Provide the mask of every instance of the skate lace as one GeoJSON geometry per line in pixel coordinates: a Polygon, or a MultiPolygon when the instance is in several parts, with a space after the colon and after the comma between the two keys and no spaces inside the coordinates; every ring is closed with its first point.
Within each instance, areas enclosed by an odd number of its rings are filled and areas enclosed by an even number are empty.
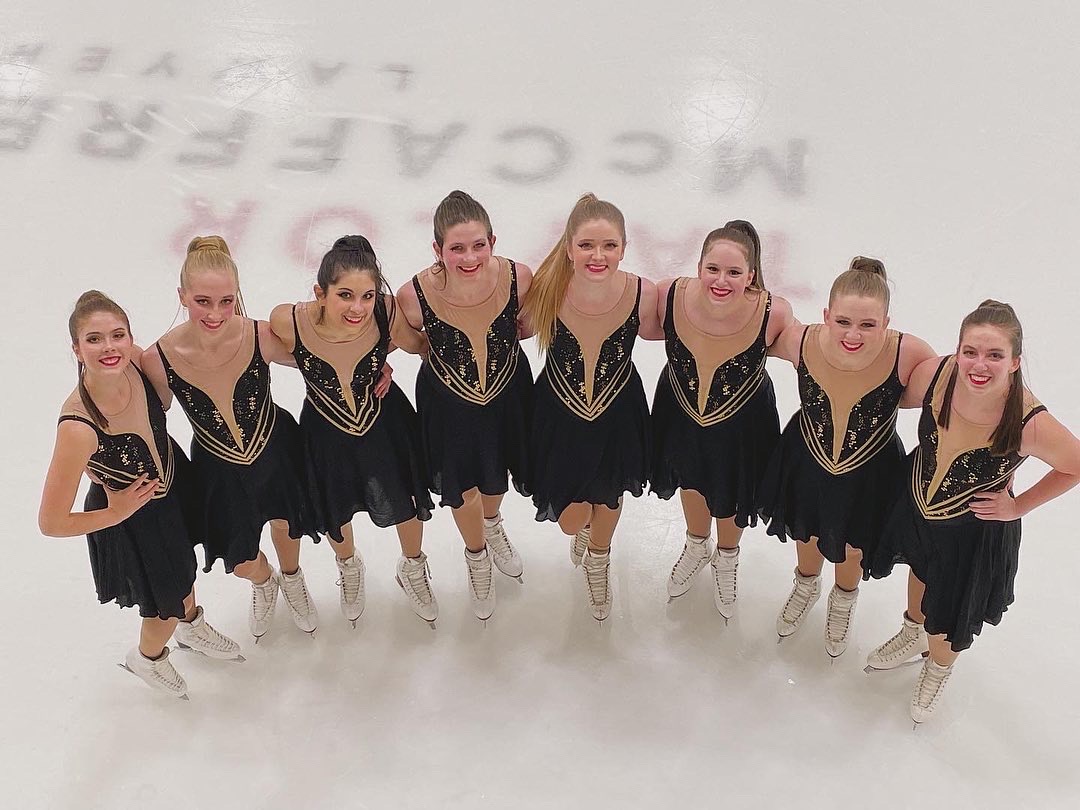
{"type": "Polygon", "coordinates": [[[173,689],[180,689],[184,682],[169,660],[167,655],[161,658],[151,662],[150,671],[153,678],[159,682],[168,686],[173,689]]]}
{"type": "Polygon", "coordinates": [[[797,581],[783,608],[782,617],[787,623],[794,623],[798,621],[806,610],[813,591],[813,585],[797,581]]]}
{"type": "Polygon", "coordinates": [[[717,551],[712,565],[715,584],[723,602],[727,603],[734,602],[737,597],[737,578],[736,573],[737,557],[731,558],[721,554],[717,551]]]}
{"type": "Polygon", "coordinates": [[[838,642],[844,641],[847,635],[853,610],[855,603],[855,599],[849,599],[845,597],[830,598],[826,624],[826,630],[828,637],[831,641],[838,642]]]}
{"type": "Polygon", "coordinates": [[[345,598],[346,603],[353,603],[357,601],[363,580],[361,574],[361,570],[359,558],[354,556],[353,564],[339,565],[339,570],[340,576],[336,583],[338,587],[342,588],[345,598]]]}
{"type": "Polygon", "coordinates": [[[272,575],[265,583],[259,584],[253,584],[252,591],[252,612],[258,621],[264,620],[272,608],[276,599],[271,599],[272,596],[276,597],[276,584],[272,575]]]}
{"type": "Polygon", "coordinates": [[[484,600],[490,597],[492,581],[492,566],[490,556],[479,559],[472,559],[467,557],[470,587],[477,600],[484,600]]]}
{"type": "Polygon", "coordinates": [[[306,582],[302,576],[288,577],[282,575],[281,587],[285,594],[287,602],[292,610],[302,616],[311,613],[312,607],[309,594],[306,587],[306,582]]]}
{"type": "Polygon", "coordinates": [[[426,605],[431,604],[433,596],[430,586],[430,571],[426,556],[422,553],[418,559],[414,560],[409,559],[402,567],[402,572],[408,584],[408,590],[411,597],[421,604],[426,605]]]}
{"type": "Polygon", "coordinates": [[[933,665],[929,659],[921,670],[916,689],[916,702],[919,707],[928,710],[934,709],[939,701],[942,690],[952,671],[951,667],[943,668],[933,665]]]}
{"type": "Polygon", "coordinates": [[[888,659],[903,652],[907,648],[911,647],[918,640],[918,632],[909,630],[908,626],[904,625],[896,634],[878,648],[878,656],[882,659],[888,659]]]}
{"type": "Polygon", "coordinates": [[[699,543],[687,540],[684,545],[683,550],[673,569],[671,576],[672,580],[681,585],[699,572],[707,558],[705,541],[699,543]]]}
{"type": "Polygon", "coordinates": [[[502,526],[502,519],[500,515],[497,523],[492,526],[484,526],[484,533],[485,541],[490,547],[493,553],[501,559],[506,560],[512,559],[514,555],[514,550],[505,531],[502,526]]]}
{"type": "Polygon", "coordinates": [[[577,556],[583,557],[587,549],[591,534],[591,528],[587,526],[575,534],[573,543],[574,551],[577,556]]]}
{"type": "Polygon", "coordinates": [[[595,606],[605,605],[609,599],[609,571],[610,559],[609,555],[603,555],[600,562],[597,562],[598,557],[589,557],[585,569],[585,575],[591,603],[595,606]]]}
{"type": "Polygon", "coordinates": [[[204,646],[222,652],[230,652],[238,650],[239,646],[232,640],[222,634],[204,620],[201,626],[196,632],[204,646]]]}

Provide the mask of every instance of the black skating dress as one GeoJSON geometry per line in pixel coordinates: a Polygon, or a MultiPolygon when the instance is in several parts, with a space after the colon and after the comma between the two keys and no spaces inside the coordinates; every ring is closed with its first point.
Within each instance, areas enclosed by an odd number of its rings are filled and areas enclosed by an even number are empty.
{"type": "Polygon", "coordinates": [[[99,427],[83,406],[77,390],[64,403],[59,421],[74,420],[94,428],[99,443],[86,468],[92,481],[83,506],[87,512],[107,508],[108,502],[104,487],[117,491],[127,487],[143,474],[159,481],[152,498],[120,524],[90,533],[87,537],[92,573],[100,603],[114,601],[121,607],[138,606],[142,618],[184,618],[183,601],[192,589],[196,577],[197,563],[182,503],[182,489],[191,473],[184,453],[167,434],[164,408],[151,384],[132,363],[124,370],[132,391],[129,403],[121,413],[108,415],[108,428],[99,427]]]}
{"type": "Polygon", "coordinates": [[[697,491],[703,496],[714,518],[733,517],[740,528],[757,524],[758,488],[780,434],[773,384],[766,370],[766,340],[772,295],[761,291],[755,312],[741,331],[718,337],[700,329],[691,322],[685,310],[687,279],[679,279],[669,287],[664,328],[668,362],[658,381],[652,409],[653,454],[650,491],[666,500],[680,488],[697,491]]]}
{"type": "Polygon", "coordinates": [[[392,328],[385,302],[380,296],[364,330],[349,341],[331,342],[320,337],[310,317],[319,307],[304,303],[293,307],[294,355],[308,390],[299,422],[304,439],[307,474],[318,530],[342,542],[340,527],[349,523],[356,512],[366,512],[374,524],[384,528],[415,518],[429,520],[433,506],[427,487],[428,477],[423,463],[418,416],[402,390],[393,382],[385,397],[375,397],[374,390],[389,350],[392,328]]]}
{"type": "Polygon", "coordinates": [[[500,279],[489,299],[466,307],[449,303],[439,293],[442,280],[427,271],[412,278],[423,316],[424,328],[431,350],[416,379],[416,398],[423,450],[430,476],[429,488],[440,496],[440,506],[461,507],[464,493],[474,488],[487,495],[500,495],[508,491],[508,472],[516,490],[527,495],[529,436],[533,404],[532,377],[529,363],[518,342],[517,323],[519,304],[515,262],[500,259],[500,279]]]}
{"type": "Polygon", "coordinates": [[[191,457],[196,479],[193,531],[204,543],[205,571],[209,571],[217,559],[223,559],[226,572],[232,572],[236,565],[257,559],[262,528],[270,519],[288,522],[290,538],[298,539],[305,534],[314,536],[314,518],[304,477],[303,444],[298,425],[292,415],[272,402],[269,367],[260,350],[257,321],[243,318],[243,337],[234,356],[215,368],[202,368],[181,359],[169,334],[157,342],[169,386],[186,413],[193,429],[191,457]]]}
{"type": "MultiPolygon", "coordinates": [[[[906,563],[926,587],[921,608],[926,617],[924,626],[928,634],[944,634],[955,652],[969,648],[985,622],[996,626],[1013,600],[1021,533],[1021,521],[984,521],[970,511],[970,501],[980,493],[1002,491],[1025,458],[1014,452],[1001,456],[991,454],[992,436],[996,426],[969,422],[953,409],[947,429],[937,424],[945,389],[956,370],[955,358],[947,357],[942,362],[925,397],[919,424],[919,444],[908,457],[908,481],[891,511],[881,543],[872,561],[871,574],[879,578],[889,575],[895,563],[906,563]]],[[[1026,395],[1024,423],[1046,408],[1026,395]]]]}
{"type": "Polygon", "coordinates": [[[619,302],[604,315],[586,315],[565,300],[560,309],[544,368],[536,382],[536,406],[532,439],[533,471],[530,477],[538,521],[556,521],[571,502],[592,503],[617,509],[625,491],[640,497],[647,483],[650,457],[649,411],[643,387],[631,355],[638,334],[641,279],[625,272],[625,287],[619,302]]]}
{"type": "Polygon", "coordinates": [[[784,540],[788,538],[804,541],[816,536],[823,556],[834,564],[845,561],[845,543],[863,551],[864,578],[889,510],[901,485],[904,449],[895,429],[897,411],[904,388],[897,373],[902,335],[890,329],[878,356],[864,369],[849,372],[830,365],[824,356],[819,341],[820,324],[805,328],[797,371],[801,406],[788,423],[766,471],[761,488],[761,514],[768,522],[768,532],[784,540]]]}

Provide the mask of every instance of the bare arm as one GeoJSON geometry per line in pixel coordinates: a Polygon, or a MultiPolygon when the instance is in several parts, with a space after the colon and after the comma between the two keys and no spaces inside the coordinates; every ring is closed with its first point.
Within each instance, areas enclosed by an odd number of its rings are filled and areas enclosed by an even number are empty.
{"type": "Polygon", "coordinates": [[[1021,516],[1068,491],[1080,483],[1080,440],[1051,414],[1044,411],[1031,418],[1025,426],[1021,452],[1038,458],[1054,468],[1039,481],[1016,498],[1016,504],[1021,516]]]}
{"type": "Polygon", "coordinates": [[[1080,441],[1050,413],[1044,411],[1032,417],[1024,428],[1020,454],[1035,456],[1052,467],[1039,481],[1014,498],[1007,489],[978,496],[972,500],[970,509],[979,519],[1005,521],[1021,517],[1072,489],[1080,482],[1080,441]]]}
{"type": "Polygon", "coordinates": [[[808,327],[803,325],[793,318],[791,325],[784,329],[769,348],[768,356],[777,357],[788,361],[794,366],[798,367],[801,343],[805,332],[808,327]]]}
{"type": "Polygon", "coordinates": [[[667,299],[671,286],[676,283],[677,278],[664,279],[657,283],[657,304],[656,309],[658,322],[662,332],[666,321],[667,311],[667,299]]]}
{"type": "MultiPolygon", "coordinates": [[[[925,359],[910,373],[898,407],[904,408],[917,408],[922,406],[924,398],[932,382],[942,358],[931,355],[925,359]]],[[[906,336],[904,342],[907,342],[906,336]]]]}
{"type": "Polygon", "coordinates": [[[901,383],[908,386],[912,372],[923,363],[931,359],[938,359],[937,353],[922,339],[910,334],[904,334],[902,341],[900,351],[898,374],[901,383]]]}
{"type": "Polygon", "coordinates": [[[274,363],[295,368],[297,364],[295,359],[272,329],[270,323],[266,321],[257,321],[257,325],[262,356],[267,363],[274,363]]]}
{"type": "Polygon", "coordinates": [[[156,479],[148,479],[146,475],[141,476],[129,487],[119,492],[107,490],[108,508],[87,512],[72,512],[82,474],[91,456],[97,448],[97,436],[91,426],[72,420],[65,420],[59,424],[52,458],[43,488],[38,518],[39,528],[43,535],[54,537],[67,537],[83,535],[119,524],[150,499],[154,493],[157,483],[156,479]]]}
{"type": "Polygon", "coordinates": [[[663,340],[665,336],[661,324],[658,319],[657,306],[658,295],[656,286],[652,281],[641,278],[641,291],[639,307],[639,322],[638,336],[646,340],[663,340]]]}
{"type": "Polygon", "coordinates": [[[281,304],[274,307],[271,313],[269,321],[270,328],[274,335],[290,356],[295,348],[295,336],[292,318],[292,304],[281,304]]]}
{"type": "Polygon", "coordinates": [[[785,330],[791,327],[801,327],[794,315],[790,303],[785,299],[779,296],[773,295],[766,334],[766,344],[771,347],[785,330]]]}
{"type": "Polygon", "coordinates": [[[393,297],[387,294],[385,302],[388,312],[394,312],[390,323],[391,351],[395,348],[400,348],[411,354],[426,356],[429,349],[428,338],[424,333],[415,329],[404,314],[400,306],[393,307],[393,297]]]}
{"type": "Polygon", "coordinates": [[[422,331],[424,326],[423,321],[423,316],[419,301],[411,279],[398,290],[396,297],[398,308],[412,327],[418,331],[422,331]]]}
{"type": "Polygon", "coordinates": [[[173,397],[168,385],[167,376],[156,341],[150,347],[143,351],[138,365],[150,381],[165,410],[168,410],[171,405],[173,397]]]}
{"type": "Polygon", "coordinates": [[[529,320],[523,313],[522,304],[532,284],[533,274],[529,267],[521,263],[516,263],[518,300],[518,309],[517,320],[519,340],[525,340],[534,335],[534,331],[529,320]]]}

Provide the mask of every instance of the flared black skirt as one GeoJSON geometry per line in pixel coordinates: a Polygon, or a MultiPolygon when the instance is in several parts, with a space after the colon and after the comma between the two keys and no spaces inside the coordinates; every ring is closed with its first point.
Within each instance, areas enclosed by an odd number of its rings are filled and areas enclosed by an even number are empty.
{"type": "Polygon", "coordinates": [[[604,505],[612,509],[617,508],[624,493],[640,496],[648,482],[651,447],[649,412],[642,384],[636,369],[632,369],[630,380],[602,414],[592,421],[585,420],[570,411],[552,389],[546,374],[541,374],[535,385],[536,397],[532,443],[533,462],[530,480],[537,521],[556,521],[568,505],[578,502],[604,505]]]}
{"type": "Polygon", "coordinates": [[[421,443],[429,474],[429,489],[440,496],[439,506],[461,507],[464,503],[463,494],[474,488],[487,495],[498,495],[508,492],[508,474],[519,493],[528,494],[529,443],[533,406],[533,382],[527,357],[521,354],[513,378],[491,402],[481,405],[468,402],[450,391],[436,376],[427,363],[422,366],[416,380],[416,401],[421,430],[421,443]]]}
{"type": "Polygon", "coordinates": [[[341,543],[341,526],[348,524],[357,512],[365,512],[375,525],[384,528],[415,518],[430,519],[433,505],[428,489],[428,477],[420,443],[419,419],[405,394],[395,383],[382,399],[379,415],[367,432],[359,436],[343,432],[331,424],[305,399],[299,425],[304,439],[306,471],[318,531],[341,543]]]}
{"type": "Polygon", "coordinates": [[[767,373],[756,393],[730,418],[709,427],[703,427],[689,417],[677,401],[666,369],[659,377],[651,417],[653,448],[650,487],[652,493],[667,500],[679,489],[694,490],[703,496],[714,519],[733,517],[740,528],[757,525],[760,484],[780,436],[779,421],[772,382],[767,373]]]}
{"type": "Polygon", "coordinates": [[[811,454],[802,435],[797,411],[785,427],[761,484],[759,513],[768,523],[768,533],[785,541],[789,538],[802,541],[817,537],[819,548],[825,558],[834,563],[844,562],[847,544],[863,552],[864,579],[870,577],[867,569],[891,508],[903,486],[904,453],[902,443],[894,431],[892,441],[858,468],[837,476],[824,469],[811,454]]]}
{"type": "Polygon", "coordinates": [[[192,530],[204,545],[205,571],[210,571],[216,560],[223,559],[226,572],[232,572],[236,565],[257,559],[263,526],[272,519],[288,522],[290,538],[298,539],[307,534],[317,539],[314,514],[305,477],[303,442],[299,427],[290,413],[275,405],[276,413],[274,429],[265,447],[251,465],[233,464],[211,453],[192,440],[192,462],[195,478],[192,530]]]}
{"type": "Polygon", "coordinates": [[[875,578],[887,577],[896,563],[906,563],[926,587],[921,608],[926,617],[924,627],[928,634],[944,634],[955,652],[969,648],[985,623],[997,625],[1014,599],[1014,584],[1017,571],[1021,533],[1021,521],[982,521],[970,513],[946,521],[928,521],[919,512],[908,492],[897,500],[889,516],[881,542],[871,561],[870,572],[875,578]]]}
{"type": "MultiPolygon", "coordinates": [[[[181,485],[185,476],[190,476],[187,458],[174,442],[176,472],[170,492],[163,498],[150,500],[120,524],[89,534],[87,540],[92,573],[100,603],[115,602],[121,607],[137,606],[142,618],[184,618],[183,601],[193,588],[197,567],[192,538],[182,505],[181,485]]],[[[95,483],[90,486],[84,505],[86,512],[107,508],[107,496],[102,485],[95,483]]]]}

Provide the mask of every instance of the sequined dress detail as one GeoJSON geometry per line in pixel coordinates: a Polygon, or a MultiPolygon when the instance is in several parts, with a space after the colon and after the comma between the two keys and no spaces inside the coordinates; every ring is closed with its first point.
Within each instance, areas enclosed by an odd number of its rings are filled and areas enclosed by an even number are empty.
{"type": "Polygon", "coordinates": [[[415,410],[395,382],[382,398],[374,394],[392,339],[391,319],[402,317],[395,309],[388,312],[385,300],[378,298],[365,328],[354,339],[331,342],[318,333],[315,302],[293,306],[294,355],[306,386],[307,394],[299,423],[303,437],[306,475],[318,529],[340,543],[344,539],[340,527],[349,524],[355,514],[363,511],[377,527],[389,527],[413,518],[429,519],[433,505],[427,489],[428,478],[420,445],[420,430],[415,410]]]}
{"type": "Polygon", "coordinates": [[[814,537],[825,559],[838,564],[846,559],[848,545],[862,551],[865,576],[898,488],[902,487],[904,458],[903,446],[895,430],[897,410],[904,388],[898,375],[903,334],[889,330],[877,355],[862,369],[845,370],[828,363],[821,345],[824,324],[814,324],[804,329],[797,368],[801,407],[787,424],[762,479],[759,511],[768,523],[768,532],[782,540],[808,541],[814,537]]]}
{"type": "Polygon", "coordinates": [[[304,473],[302,436],[293,416],[272,402],[270,369],[260,346],[259,322],[236,315],[241,320],[238,347],[228,359],[213,366],[198,365],[186,359],[176,347],[176,329],[159,340],[157,344],[169,387],[189,418],[193,433],[190,458],[197,474],[193,529],[203,542],[207,572],[218,558],[223,560],[226,572],[258,557],[263,526],[273,519],[287,522],[289,537],[315,536],[314,517],[304,473]]]}
{"type": "Polygon", "coordinates": [[[651,446],[648,408],[641,381],[631,358],[640,323],[641,280],[627,272],[619,301],[607,312],[596,316],[577,310],[567,298],[560,308],[545,365],[536,383],[536,409],[532,442],[533,463],[531,481],[538,520],[555,520],[570,503],[585,502],[617,508],[625,492],[640,497],[648,480],[651,446]]]}
{"type": "Polygon", "coordinates": [[[517,319],[519,310],[518,267],[514,261],[496,257],[498,276],[492,293],[475,305],[457,305],[443,297],[446,270],[422,272],[412,280],[422,315],[423,325],[431,350],[416,379],[416,403],[421,429],[421,443],[431,491],[438,494],[440,506],[463,506],[465,493],[474,488],[489,496],[507,492],[510,481],[521,494],[528,494],[529,440],[533,408],[532,372],[519,344],[517,319]]]}
{"type": "Polygon", "coordinates": [[[768,348],[767,335],[773,298],[762,290],[746,324],[731,335],[715,336],[694,325],[687,311],[691,285],[699,283],[697,279],[679,278],[668,288],[664,327],[667,364],[658,381],[652,408],[653,452],[650,490],[661,498],[671,498],[679,488],[701,493],[713,518],[733,517],[738,527],[756,526],[759,485],[780,433],[773,386],[765,366],[768,348]]]}
{"type": "MultiPolygon", "coordinates": [[[[924,398],[919,425],[920,443],[908,457],[907,477],[889,515],[880,545],[873,556],[871,572],[876,579],[889,575],[897,562],[909,565],[913,574],[926,586],[921,606],[927,633],[944,635],[956,653],[970,647],[985,624],[997,625],[1014,600],[1021,539],[1021,520],[983,520],[970,510],[972,500],[982,493],[998,492],[1007,487],[1014,472],[1027,458],[1014,451],[999,456],[990,452],[995,425],[982,425],[966,420],[953,408],[947,429],[937,424],[948,382],[957,370],[955,358],[949,355],[941,361],[924,398]]],[[[1025,392],[1023,424],[1047,409],[1025,392]]]]}
{"type": "Polygon", "coordinates": [[[132,395],[122,412],[108,415],[108,426],[99,426],[82,402],[77,390],[63,405],[59,421],[75,421],[93,428],[98,443],[86,466],[92,481],[83,506],[86,512],[108,508],[107,488],[114,491],[126,488],[143,474],[159,482],[151,499],[121,523],[90,533],[86,538],[95,587],[100,603],[115,602],[121,607],[137,606],[141,617],[174,618],[185,616],[183,601],[193,586],[197,566],[186,506],[190,476],[187,458],[167,434],[164,407],[150,383],[134,364],[129,364],[124,373],[132,395]]]}

